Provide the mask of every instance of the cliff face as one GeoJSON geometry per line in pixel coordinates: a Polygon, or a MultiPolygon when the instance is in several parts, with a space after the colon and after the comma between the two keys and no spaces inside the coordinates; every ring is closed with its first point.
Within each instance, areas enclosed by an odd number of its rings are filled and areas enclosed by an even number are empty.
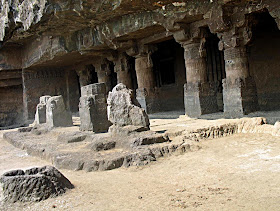
{"type": "MultiPolygon", "coordinates": [[[[195,51],[200,58],[205,52],[204,45],[209,34],[213,35],[216,40],[213,44],[217,48],[214,52],[224,51],[225,59],[220,57],[220,61],[228,60],[225,69],[229,70],[227,76],[231,75],[230,70],[234,71],[232,59],[246,54],[246,50],[239,50],[240,46],[246,47],[252,43],[252,36],[254,28],[260,21],[258,14],[266,13],[279,29],[280,25],[280,0],[274,0],[134,0],[7,0],[0,0],[0,88],[5,98],[1,98],[0,105],[7,110],[4,116],[0,113],[0,122],[7,122],[11,115],[16,116],[19,110],[24,110],[26,115],[32,117],[36,102],[42,94],[54,95],[61,94],[69,97],[79,95],[79,89],[75,72],[87,70],[86,66],[91,65],[100,70],[99,80],[106,78],[108,75],[104,67],[108,66],[111,71],[115,72],[118,78],[109,80],[119,80],[128,68],[127,56],[135,58],[148,56],[140,61],[150,61],[150,57],[157,45],[164,41],[171,40],[181,47],[193,42],[196,47],[195,51]],[[17,104],[9,101],[9,89],[17,87],[16,92],[23,89],[24,109],[21,102],[17,109],[6,105],[17,104]]],[[[180,84],[185,82],[186,69],[183,68],[178,74],[182,78],[180,84]]],[[[169,93],[170,99],[182,90],[182,84],[178,88],[169,93]]],[[[192,59],[194,53],[191,49],[190,57],[181,56],[182,63],[192,59]]],[[[201,65],[199,61],[191,66],[194,70],[201,65]]],[[[162,96],[167,97],[167,91],[162,90],[162,96]]],[[[240,61],[246,61],[243,56],[240,61]]],[[[245,63],[242,67],[249,66],[245,63]]],[[[76,97],[76,102],[80,98],[76,97]]],[[[195,74],[193,78],[197,78],[195,74]]]]}
{"type": "Polygon", "coordinates": [[[194,28],[208,27],[213,34],[248,26],[248,14],[265,10],[275,19],[279,27],[280,4],[278,0],[201,0],[184,0],[179,1],[171,0],[160,1],[154,0],[97,0],[93,1],[71,0],[0,0],[0,43],[1,51],[0,70],[9,67],[14,68],[13,62],[8,62],[7,53],[12,47],[18,56],[16,63],[21,64],[21,68],[30,68],[38,66],[66,66],[79,64],[93,57],[113,56],[115,50],[124,51],[132,47],[137,43],[147,43],[147,37],[152,42],[151,37],[164,37],[173,36],[177,41],[187,36],[192,37],[195,32],[194,28]]]}
{"type": "Polygon", "coordinates": [[[163,7],[163,6],[172,2],[171,0],[163,1],[147,0],[149,1],[133,0],[134,1],[126,0],[97,0],[93,1],[71,0],[54,1],[50,0],[25,0],[21,1],[17,0],[1,0],[0,5],[0,41],[5,41],[11,38],[15,40],[27,37],[33,34],[40,34],[45,33],[54,35],[72,32],[87,27],[92,27],[106,20],[132,13],[144,11],[151,11],[163,7]]]}

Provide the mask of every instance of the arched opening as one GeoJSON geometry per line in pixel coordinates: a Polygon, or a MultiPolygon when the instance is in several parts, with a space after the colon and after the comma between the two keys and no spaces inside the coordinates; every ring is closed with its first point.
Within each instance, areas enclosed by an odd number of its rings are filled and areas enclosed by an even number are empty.
{"type": "Polygon", "coordinates": [[[249,68],[250,74],[254,77],[257,89],[258,101],[260,110],[266,111],[271,110],[279,110],[280,102],[280,56],[279,52],[280,46],[280,32],[274,19],[266,10],[262,12],[253,14],[249,16],[252,27],[252,32],[253,36],[249,48],[248,46],[249,56],[249,68]]]}
{"type": "Polygon", "coordinates": [[[207,80],[214,88],[216,93],[218,109],[219,111],[223,111],[223,86],[222,81],[226,76],[225,72],[225,68],[224,55],[222,51],[219,51],[218,46],[219,40],[217,36],[211,33],[209,29],[208,28],[206,29],[207,33],[205,46],[207,57],[206,55],[207,69],[207,80]]]}
{"type": "Polygon", "coordinates": [[[153,68],[154,75],[156,87],[156,97],[154,105],[153,112],[161,111],[184,110],[184,96],[183,87],[186,80],[186,74],[184,58],[184,49],[173,39],[165,41],[155,44],[158,50],[152,54],[153,68]]]}

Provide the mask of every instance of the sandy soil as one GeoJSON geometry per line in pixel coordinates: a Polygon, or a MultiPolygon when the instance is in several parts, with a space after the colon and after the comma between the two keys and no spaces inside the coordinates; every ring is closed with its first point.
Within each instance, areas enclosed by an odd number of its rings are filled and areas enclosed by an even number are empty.
{"type": "MultiPolygon", "coordinates": [[[[74,172],[65,170],[61,171],[76,187],[65,194],[56,198],[52,198],[42,202],[21,204],[20,203],[1,205],[0,210],[179,210],[183,209],[188,210],[280,210],[280,138],[265,134],[238,134],[230,137],[206,141],[202,143],[203,148],[199,151],[165,158],[144,167],[119,168],[111,171],[87,173],[83,171],[74,172]]],[[[37,158],[29,156],[23,151],[15,148],[3,140],[0,135],[0,174],[10,169],[25,168],[44,165],[48,163],[37,158]]]]}

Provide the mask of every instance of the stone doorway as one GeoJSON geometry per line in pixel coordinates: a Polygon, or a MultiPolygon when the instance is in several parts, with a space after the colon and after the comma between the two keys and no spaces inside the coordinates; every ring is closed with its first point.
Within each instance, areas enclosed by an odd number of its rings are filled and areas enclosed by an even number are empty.
{"type": "Polygon", "coordinates": [[[153,112],[166,111],[184,110],[184,94],[183,87],[186,80],[186,74],[184,58],[184,50],[174,39],[170,39],[156,44],[157,49],[151,56],[153,64],[153,70],[155,81],[156,86],[155,91],[155,100],[154,107],[152,110],[153,112]]]}
{"type": "Polygon", "coordinates": [[[248,48],[249,60],[249,68],[250,74],[254,77],[257,89],[258,101],[259,106],[260,110],[265,111],[279,110],[280,102],[280,56],[279,52],[280,46],[280,32],[274,19],[267,10],[262,12],[253,14],[248,17],[252,26],[252,40],[248,48]]]}
{"type": "Polygon", "coordinates": [[[214,34],[211,33],[209,29],[206,29],[207,31],[206,41],[205,45],[206,51],[207,57],[206,55],[207,69],[207,80],[215,90],[217,99],[218,110],[222,112],[224,107],[223,100],[223,87],[222,80],[227,77],[226,76],[225,69],[225,64],[223,51],[219,51],[218,46],[219,41],[218,37],[214,34]]]}

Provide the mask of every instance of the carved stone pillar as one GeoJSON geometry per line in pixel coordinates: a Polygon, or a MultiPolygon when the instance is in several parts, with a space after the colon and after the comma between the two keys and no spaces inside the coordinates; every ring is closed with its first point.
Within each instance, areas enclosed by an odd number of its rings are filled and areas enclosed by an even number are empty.
{"type": "Polygon", "coordinates": [[[76,68],[76,71],[79,78],[80,88],[82,87],[90,84],[92,77],[92,76],[90,72],[86,67],[87,66],[80,66],[76,68]]]}
{"type": "Polygon", "coordinates": [[[155,87],[155,82],[153,70],[153,63],[151,57],[152,52],[156,50],[157,49],[153,46],[138,46],[133,49],[129,49],[127,52],[128,55],[135,57],[135,68],[137,79],[138,88],[136,91],[136,97],[142,108],[144,108],[147,113],[152,113],[153,111],[153,103],[155,99],[154,89],[155,87]]]}
{"type": "Polygon", "coordinates": [[[250,40],[244,38],[244,29],[241,30],[243,36],[239,36],[240,32],[235,29],[234,32],[229,32],[221,34],[221,41],[219,45],[220,50],[224,49],[225,69],[226,73],[226,77],[223,81],[223,91],[224,111],[227,116],[234,117],[239,117],[254,111],[258,110],[258,102],[256,86],[254,78],[250,76],[249,67],[246,48],[245,44],[250,40]]]}
{"type": "Polygon", "coordinates": [[[185,111],[188,116],[193,117],[198,117],[204,114],[217,112],[218,110],[216,95],[214,88],[207,81],[207,76],[206,53],[203,47],[205,39],[201,39],[201,42],[195,42],[187,43],[183,45],[185,51],[184,58],[185,56],[186,72],[187,82],[184,86],[184,93],[185,111]]]}
{"type": "Polygon", "coordinates": [[[96,61],[95,60],[94,64],[93,64],[97,73],[98,79],[98,83],[105,83],[106,89],[106,93],[107,93],[113,88],[112,85],[111,79],[110,77],[111,73],[109,63],[109,61],[105,59],[101,59],[96,61]]]}
{"type": "Polygon", "coordinates": [[[128,59],[126,55],[124,54],[120,54],[117,60],[114,61],[114,72],[118,73],[117,74],[117,82],[125,84],[128,88],[132,89],[133,88],[131,74],[129,68],[128,59]]]}

